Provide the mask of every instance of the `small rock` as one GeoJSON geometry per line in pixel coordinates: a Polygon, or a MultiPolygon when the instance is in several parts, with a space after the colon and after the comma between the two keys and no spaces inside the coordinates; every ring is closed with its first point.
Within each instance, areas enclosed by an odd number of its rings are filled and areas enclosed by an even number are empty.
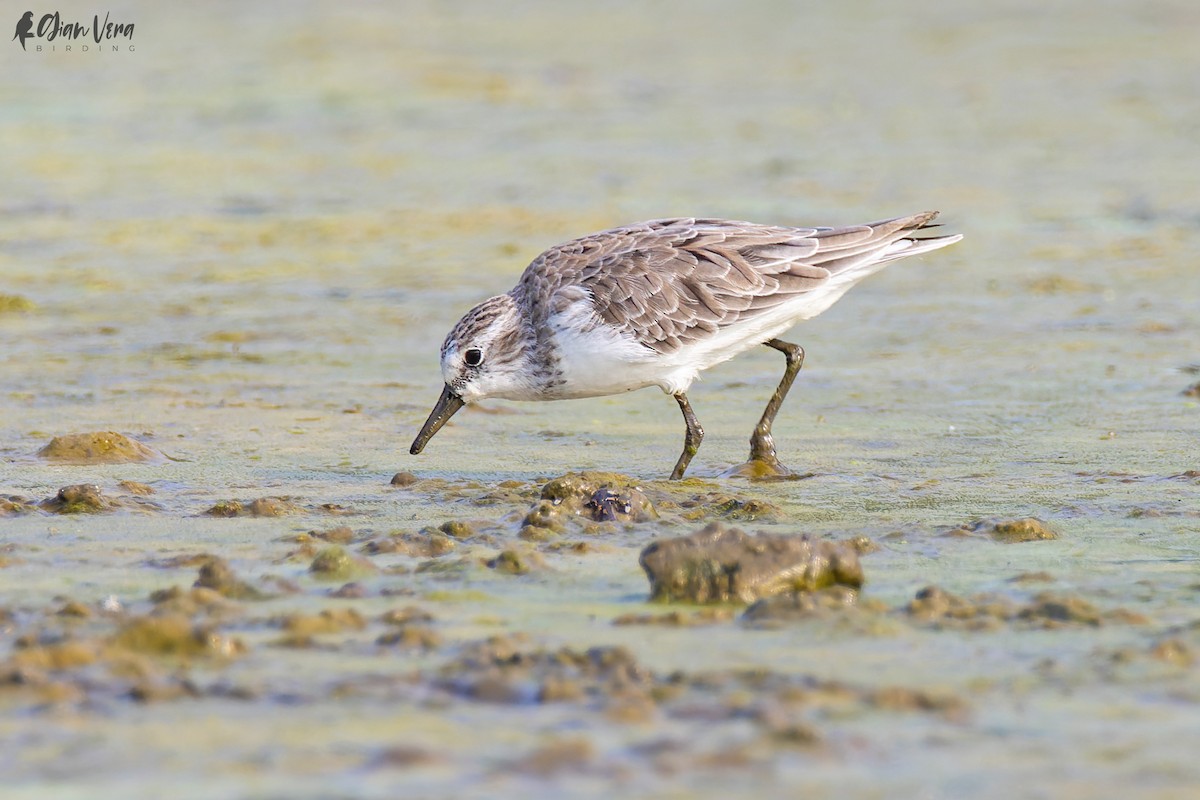
{"type": "Polygon", "coordinates": [[[406,471],[402,471],[395,474],[390,481],[390,485],[398,487],[407,487],[412,485],[420,479],[413,473],[406,471]]]}
{"type": "Polygon", "coordinates": [[[782,592],[813,591],[837,584],[856,589],[861,587],[864,578],[857,551],[850,545],[795,535],[760,534],[753,537],[736,528],[725,528],[719,523],[712,523],[701,531],[682,537],[654,542],[642,551],[639,561],[651,582],[651,600],[703,603],[735,602],[746,603],[782,592]]]}

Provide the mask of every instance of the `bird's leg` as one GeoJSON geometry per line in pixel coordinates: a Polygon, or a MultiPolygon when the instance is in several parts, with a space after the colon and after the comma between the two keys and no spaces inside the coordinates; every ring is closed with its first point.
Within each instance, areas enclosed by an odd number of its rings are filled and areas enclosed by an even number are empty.
{"type": "Polygon", "coordinates": [[[682,411],[687,428],[683,450],[671,474],[670,479],[675,480],[681,479],[692,458],[698,450],[704,435],[704,431],[700,425],[684,392],[673,395],[682,411]]]}
{"type": "Polygon", "coordinates": [[[787,475],[788,471],[778,460],[771,432],[773,422],[804,361],[804,350],[801,346],[773,338],[763,344],[784,353],[786,360],[786,366],[783,377],[768,403],[750,439],[751,450],[750,455],[751,462],[759,462],[770,468],[778,474],[787,475]]]}

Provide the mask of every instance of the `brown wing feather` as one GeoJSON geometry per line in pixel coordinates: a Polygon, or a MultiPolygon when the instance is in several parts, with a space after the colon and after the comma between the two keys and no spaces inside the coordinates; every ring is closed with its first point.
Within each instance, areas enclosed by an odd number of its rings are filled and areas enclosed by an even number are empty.
{"type": "MultiPolygon", "coordinates": [[[[513,292],[540,328],[550,313],[563,307],[552,298],[565,287],[585,288],[600,320],[632,335],[648,347],[664,353],[709,336],[724,327],[769,310],[828,281],[832,275],[878,259],[889,244],[927,225],[937,212],[842,228],[790,228],[714,219],[663,219],[616,229],[573,240],[546,251],[527,268],[513,292]]],[[[575,290],[563,294],[576,298],[575,290]]]]}

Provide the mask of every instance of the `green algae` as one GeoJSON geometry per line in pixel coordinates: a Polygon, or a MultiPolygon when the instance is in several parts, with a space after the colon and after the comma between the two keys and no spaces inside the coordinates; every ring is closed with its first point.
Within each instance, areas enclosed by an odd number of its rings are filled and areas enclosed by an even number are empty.
{"type": "Polygon", "coordinates": [[[37,305],[32,301],[22,296],[3,293],[0,293],[0,314],[28,313],[37,309],[37,305]]]}

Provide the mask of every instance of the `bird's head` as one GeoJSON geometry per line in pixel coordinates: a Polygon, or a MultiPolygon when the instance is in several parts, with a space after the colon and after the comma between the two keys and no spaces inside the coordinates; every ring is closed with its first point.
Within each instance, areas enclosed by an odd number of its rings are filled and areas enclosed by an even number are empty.
{"type": "Polygon", "coordinates": [[[413,443],[410,452],[418,454],[428,441],[463,405],[490,397],[506,399],[527,399],[536,396],[539,372],[531,362],[531,341],[535,333],[526,329],[513,297],[509,295],[499,295],[480,303],[460,319],[445,339],[441,351],[441,368],[445,386],[435,407],[413,443]]]}

